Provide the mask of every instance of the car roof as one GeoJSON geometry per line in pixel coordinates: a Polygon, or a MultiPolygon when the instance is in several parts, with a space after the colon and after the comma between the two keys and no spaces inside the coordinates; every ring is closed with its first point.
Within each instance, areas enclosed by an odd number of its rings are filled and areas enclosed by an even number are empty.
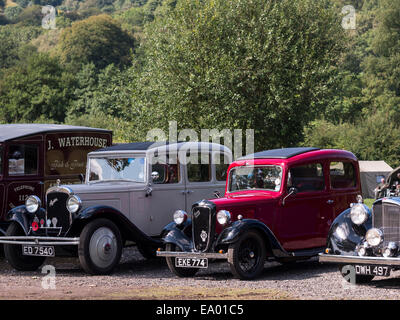
{"type": "Polygon", "coordinates": [[[173,151],[176,150],[183,150],[187,149],[188,151],[195,150],[202,150],[206,149],[216,151],[222,151],[227,152],[231,155],[231,150],[223,145],[215,143],[201,142],[179,142],[160,141],[156,142],[140,142],[128,143],[116,144],[109,147],[96,150],[89,154],[107,153],[118,152],[128,151],[126,152],[142,151],[146,152],[158,150],[158,151],[167,150],[173,151]]]}
{"type": "Polygon", "coordinates": [[[238,159],[238,160],[255,159],[261,159],[265,158],[274,159],[286,159],[305,153],[312,151],[319,150],[319,148],[307,147],[295,147],[291,148],[287,148],[275,149],[267,150],[248,155],[245,156],[238,159]]]}
{"type": "Polygon", "coordinates": [[[64,125],[52,124],[0,124],[0,142],[3,142],[32,135],[37,134],[48,132],[73,131],[97,131],[107,132],[111,133],[111,131],[103,129],[94,128],[79,126],[64,125]]]}

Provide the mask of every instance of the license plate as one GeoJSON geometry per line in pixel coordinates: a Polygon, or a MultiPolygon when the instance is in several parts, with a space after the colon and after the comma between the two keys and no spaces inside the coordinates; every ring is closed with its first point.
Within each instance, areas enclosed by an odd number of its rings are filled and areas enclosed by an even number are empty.
{"type": "Polygon", "coordinates": [[[55,255],[55,251],[54,246],[33,246],[23,245],[22,247],[22,251],[23,255],[32,256],[41,256],[54,257],[55,255]]]}
{"type": "Polygon", "coordinates": [[[208,268],[208,259],[206,258],[175,258],[175,265],[176,267],[195,268],[208,268]]]}
{"type": "Polygon", "coordinates": [[[384,266],[364,265],[355,265],[355,268],[356,274],[361,275],[365,275],[384,276],[390,276],[390,274],[391,268],[389,267],[384,266]]]}

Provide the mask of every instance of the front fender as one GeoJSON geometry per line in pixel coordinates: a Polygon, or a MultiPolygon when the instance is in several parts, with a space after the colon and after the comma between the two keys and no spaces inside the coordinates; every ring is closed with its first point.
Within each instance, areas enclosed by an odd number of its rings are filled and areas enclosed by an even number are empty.
{"type": "MultiPolygon", "coordinates": [[[[27,235],[28,235],[32,218],[32,214],[29,213],[26,209],[25,205],[21,205],[12,209],[7,213],[7,218],[5,219],[9,222],[15,222],[19,224],[23,230],[26,236],[27,235]]],[[[45,211],[42,207],[34,214],[36,215],[45,216],[45,211]]]]}
{"type": "Polygon", "coordinates": [[[173,244],[180,248],[183,252],[191,251],[193,247],[192,241],[190,237],[185,232],[185,230],[191,230],[191,221],[189,218],[185,223],[179,226],[174,222],[172,222],[165,227],[162,232],[162,240],[164,244],[169,244],[167,243],[173,244]]]}
{"type": "Polygon", "coordinates": [[[352,255],[358,255],[356,251],[357,246],[365,237],[366,232],[372,227],[372,217],[371,210],[366,206],[368,217],[367,221],[363,224],[358,226],[353,223],[351,219],[350,214],[351,209],[349,208],[342,212],[333,222],[329,231],[327,241],[327,248],[331,249],[333,254],[352,255]]]}
{"type": "Polygon", "coordinates": [[[251,219],[244,219],[235,222],[231,225],[223,230],[219,236],[217,240],[217,245],[228,245],[233,243],[237,241],[242,235],[250,230],[255,230],[261,233],[274,256],[281,258],[290,256],[282,246],[268,226],[261,222],[257,220],[251,219]]]}

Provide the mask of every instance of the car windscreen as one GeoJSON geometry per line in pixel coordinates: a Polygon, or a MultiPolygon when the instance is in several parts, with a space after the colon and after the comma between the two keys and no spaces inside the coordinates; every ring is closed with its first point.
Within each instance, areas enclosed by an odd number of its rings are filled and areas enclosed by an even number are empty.
{"type": "Polygon", "coordinates": [[[282,178],[282,169],[280,166],[272,165],[266,165],[264,166],[246,166],[236,167],[230,170],[229,177],[229,192],[235,192],[245,190],[258,190],[279,191],[281,186],[282,178]]]}
{"type": "Polygon", "coordinates": [[[89,182],[113,181],[118,180],[124,181],[127,180],[144,183],[145,181],[145,157],[137,157],[135,158],[131,157],[123,158],[117,157],[119,158],[93,158],[89,159],[89,182]]]}

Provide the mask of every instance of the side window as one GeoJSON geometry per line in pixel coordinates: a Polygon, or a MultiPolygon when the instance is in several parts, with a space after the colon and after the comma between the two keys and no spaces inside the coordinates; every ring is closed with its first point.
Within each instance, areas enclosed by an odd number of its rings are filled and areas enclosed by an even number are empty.
{"type": "Polygon", "coordinates": [[[180,166],[178,161],[169,161],[168,156],[165,162],[161,159],[158,159],[156,163],[152,164],[151,171],[152,180],[154,184],[168,184],[179,183],[180,179],[180,166]]]}
{"type": "Polygon", "coordinates": [[[189,162],[187,165],[187,170],[188,178],[189,182],[207,182],[211,180],[211,164],[210,166],[211,160],[209,156],[208,163],[205,164],[201,162],[201,153],[198,153],[197,160],[195,163],[189,162]]]}
{"type": "Polygon", "coordinates": [[[34,145],[29,145],[19,144],[17,145],[10,145],[9,149],[8,164],[9,164],[8,173],[10,175],[38,175],[38,146],[34,145]]]}
{"type": "Polygon", "coordinates": [[[330,175],[331,187],[334,189],[351,188],[356,186],[356,172],[354,167],[352,163],[348,162],[330,162],[330,175]]]}
{"type": "Polygon", "coordinates": [[[230,163],[229,162],[230,159],[224,154],[216,154],[215,157],[219,159],[219,162],[215,164],[216,174],[216,180],[219,181],[226,181],[227,175],[227,171],[230,163]]]}
{"type": "Polygon", "coordinates": [[[325,186],[323,171],[322,165],[318,163],[314,164],[311,164],[294,167],[290,169],[288,177],[288,188],[293,187],[297,188],[299,192],[307,192],[320,191],[324,190],[325,186]]]}

